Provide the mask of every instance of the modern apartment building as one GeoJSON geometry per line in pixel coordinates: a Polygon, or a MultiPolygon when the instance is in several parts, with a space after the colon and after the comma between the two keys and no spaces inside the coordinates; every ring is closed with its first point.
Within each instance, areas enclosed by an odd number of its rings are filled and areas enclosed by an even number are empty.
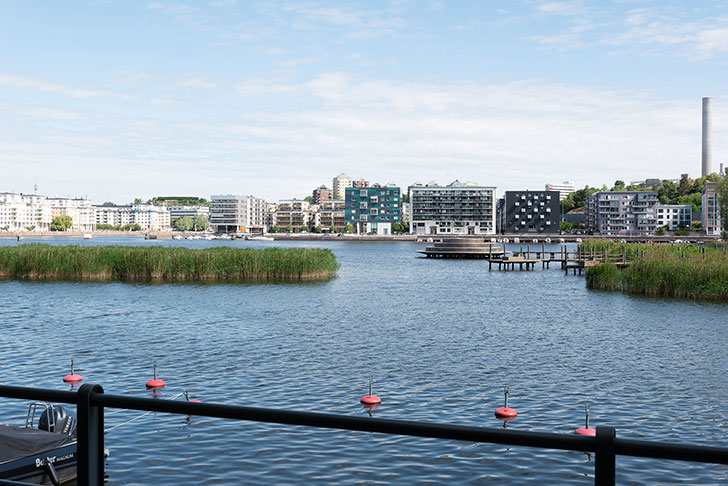
{"type": "Polygon", "coordinates": [[[321,204],[322,201],[333,200],[333,190],[327,188],[326,186],[322,185],[314,190],[312,195],[313,203],[316,204],[321,204]]]}
{"type": "Polygon", "coordinates": [[[70,216],[72,221],[71,231],[92,231],[95,227],[94,209],[89,198],[62,198],[12,193],[0,193],[0,229],[6,228],[10,231],[24,231],[28,228],[32,228],[37,231],[49,231],[53,218],[60,216],[70,216]]]}
{"type": "Polygon", "coordinates": [[[345,203],[346,223],[352,224],[356,229],[357,233],[375,233],[379,235],[392,235],[392,224],[401,222],[401,197],[400,188],[395,186],[389,186],[377,187],[376,185],[372,187],[360,188],[349,187],[345,192],[345,203]]]}
{"type": "Polygon", "coordinates": [[[568,195],[576,191],[576,188],[574,183],[570,181],[565,181],[560,184],[546,184],[545,189],[547,191],[559,191],[559,200],[562,201],[566,199],[568,195]]]}
{"type": "Polygon", "coordinates": [[[263,233],[265,228],[267,204],[265,200],[251,196],[237,195],[212,195],[210,202],[210,213],[209,220],[211,225],[216,232],[225,233],[263,233]]]}
{"type": "Polygon", "coordinates": [[[167,207],[142,204],[137,205],[115,206],[94,206],[95,220],[96,225],[100,225],[123,226],[137,224],[145,231],[160,231],[169,230],[171,225],[171,217],[167,207]]]}
{"type": "Polygon", "coordinates": [[[51,211],[51,207],[47,202],[45,196],[31,195],[12,193],[0,193],[0,229],[11,231],[24,231],[30,228],[40,231],[48,231],[52,220],[51,211]]]}
{"type": "Polygon", "coordinates": [[[344,200],[328,200],[326,201],[322,201],[318,208],[319,218],[318,224],[322,227],[324,231],[330,231],[333,226],[339,232],[343,231],[346,224],[346,206],[344,200]]]}
{"type": "Polygon", "coordinates": [[[658,228],[667,226],[668,230],[673,231],[681,229],[690,229],[692,222],[692,205],[665,205],[657,204],[657,226],[658,228]]]}
{"type": "Polygon", "coordinates": [[[308,201],[296,199],[279,201],[276,213],[277,224],[281,229],[291,225],[297,232],[304,226],[307,230],[316,224],[314,207],[308,201]]]}
{"type": "Polygon", "coordinates": [[[652,191],[614,191],[596,193],[586,198],[586,223],[589,230],[608,235],[653,235],[657,226],[657,208],[658,200],[657,193],[652,191]]]}
{"type": "Polygon", "coordinates": [[[277,226],[277,219],[276,215],[278,204],[269,202],[266,203],[266,207],[265,226],[267,230],[270,230],[273,226],[277,226]]]}
{"type": "Polygon", "coordinates": [[[559,232],[560,226],[560,200],[558,191],[506,191],[504,196],[498,203],[498,232],[510,234],[554,234],[559,232]]]}
{"type": "Polygon", "coordinates": [[[210,212],[210,208],[207,206],[166,206],[170,213],[170,217],[172,222],[182,217],[187,217],[194,218],[197,214],[202,215],[206,217],[209,222],[210,212]]]}
{"type": "Polygon", "coordinates": [[[359,179],[354,179],[352,182],[352,186],[350,187],[359,188],[365,188],[369,187],[369,181],[365,180],[362,178],[357,178],[359,179]]]}
{"type": "Polygon", "coordinates": [[[333,192],[333,199],[341,200],[345,200],[345,192],[346,188],[353,187],[353,179],[345,174],[342,173],[337,176],[333,178],[332,184],[333,192]]]}
{"type": "Polygon", "coordinates": [[[704,188],[702,198],[702,205],[701,218],[703,229],[708,236],[720,236],[723,230],[720,214],[719,203],[719,196],[717,192],[717,184],[713,182],[706,182],[704,188]]]}
{"type": "Polygon", "coordinates": [[[468,182],[463,184],[457,180],[446,186],[440,186],[434,183],[430,183],[426,185],[416,184],[408,188],[410,208],[410,231],[417,234],[443,234],[447,235],[456,234],[495,234],[496,226],[495,187],[487,187],[468,182]]]}

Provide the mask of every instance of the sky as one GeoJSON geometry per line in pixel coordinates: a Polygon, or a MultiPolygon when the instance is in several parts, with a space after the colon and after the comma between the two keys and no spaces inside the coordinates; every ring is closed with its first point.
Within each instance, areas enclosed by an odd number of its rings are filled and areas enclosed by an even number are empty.
{"type": "Polygon", "coordinates": [[[728,161],[728,1],[693,1],[403,0],[375,1],[273,0],[141,1],[129,0],[45,1],[5,0],[0,11],[0,192],[32,193],[36,183],[39,195],[89,197],[96,204],[170,195],[250,194],[271,201],[306,196],[341,173],[384,184],[392,182],[404,188],[416,182],[448,184],[456,179],[504,190],[542,190],[545,184],[571,180],[579,187],[650,178],[673,179],[684,173],[701,176],[701,97],[713,97],[713,168],[728,161]]]}

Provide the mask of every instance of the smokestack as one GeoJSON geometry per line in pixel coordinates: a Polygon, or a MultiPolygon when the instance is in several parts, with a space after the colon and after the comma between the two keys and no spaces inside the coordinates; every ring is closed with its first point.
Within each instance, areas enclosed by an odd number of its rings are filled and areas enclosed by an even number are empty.
{"type": "Polygon", "coordinates": [[[712,100],[709,96],[702,98],[702,172],[701,176],[708,176],[712,171],[712,158],[711,135],[711,108],[712,100]]]}

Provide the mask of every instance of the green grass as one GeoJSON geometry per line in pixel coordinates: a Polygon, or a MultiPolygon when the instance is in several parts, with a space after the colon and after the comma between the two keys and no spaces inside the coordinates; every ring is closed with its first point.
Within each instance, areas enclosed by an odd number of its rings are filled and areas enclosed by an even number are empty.
{"type": "Polygon", "coordinates": [[[622,244],[610,242],[595,242],[589,241],[584,248],[588,252],[592,247],[599,256],[605,247],[610,256],[615,257],[622,254],[622,248],[627,254],[627,260],[631,262],[629,266],[622,269],[614,263],[603,263],[587,269],[586,280],[587,288],[626,292],[647,295],[702,300],[728,301],[728,257],[724,250],[692,245],[642,244],[622,244]]]}
{"type": "Polygon", "coordinates": [[[326,249],[283,249],[279,248],[245,249],[222,247],[197,250],[187,248],[104,246],[89,247],[33,244],[27,245],[0,247],[0,277],[16,279],[49,280],[194,281],[234,281],[253,282],[309,280],[332,278],[339,266],[332,252],[326,249]]]}

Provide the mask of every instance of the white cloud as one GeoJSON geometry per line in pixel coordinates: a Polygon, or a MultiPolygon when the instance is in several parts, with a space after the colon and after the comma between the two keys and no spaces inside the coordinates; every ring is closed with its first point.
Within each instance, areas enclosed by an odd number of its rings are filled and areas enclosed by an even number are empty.
{"type": "Polygon", "coordinates": [[[176,86],[183,87],[199,89],[208,89],[217,87],[217,83],[216,83],[208,78],[202,77],[193,77],[176,83],[176,86]]]}
{"type": "Polygon", "coordinates": [[[134,96],[107,90],[96,90],[69,88],[60,84],[39,80],[22,76],[10,75],[0,75],[0,84],[19,89],[26,89],[50,93],[57,94],[74,98],[111,98],[129,101],[135,100],[134,96]]]}
{"type": "MultiPolygon", "coordinates": [[[[176,190],[205,195],[227,191],[248,192],[273,200],[303,195],[342,170],[382,182],[393,180],[405,187],[416,180],[448,182],[456,178],[499,186],[499,190],[542,187],[546,182],[574,179],[579,185],[611,184],[614,179],[667,178],[699,171],[700,99],[686,101],[655,98],[648,93],[549,83],[536,80],[499,84],[471,82],[432,83],[359,78],[343,72],[330,72],[299,83],[261,78],[237,86],[236,96],[219,106],[201,90],[203,111],[180,104],[144,118],[134,118],[121,108],[93,121],[68,119],[63,126],[34,127],[13,116],[0,123],[0,129],[12,143],[0,145],[2,159],[19,161],[17,174],[11,167],[7,181],[20,177],[28,163],[38,168],[53,160],[42,172],[79,187],[98,187],[104,195],[90,197],[108,200],[109,180],[123,180],[130,167],[144,168],[146,174],[165,173],[155,191],[176,190]],[[95,167],[71,179],[63,171],[68,164],[95,167]]],[[[714,159],[728,159],[728,147],[720,145],[728,136],[728,117],[719,115],[728,99],[714,98],[714,159]]]]}

